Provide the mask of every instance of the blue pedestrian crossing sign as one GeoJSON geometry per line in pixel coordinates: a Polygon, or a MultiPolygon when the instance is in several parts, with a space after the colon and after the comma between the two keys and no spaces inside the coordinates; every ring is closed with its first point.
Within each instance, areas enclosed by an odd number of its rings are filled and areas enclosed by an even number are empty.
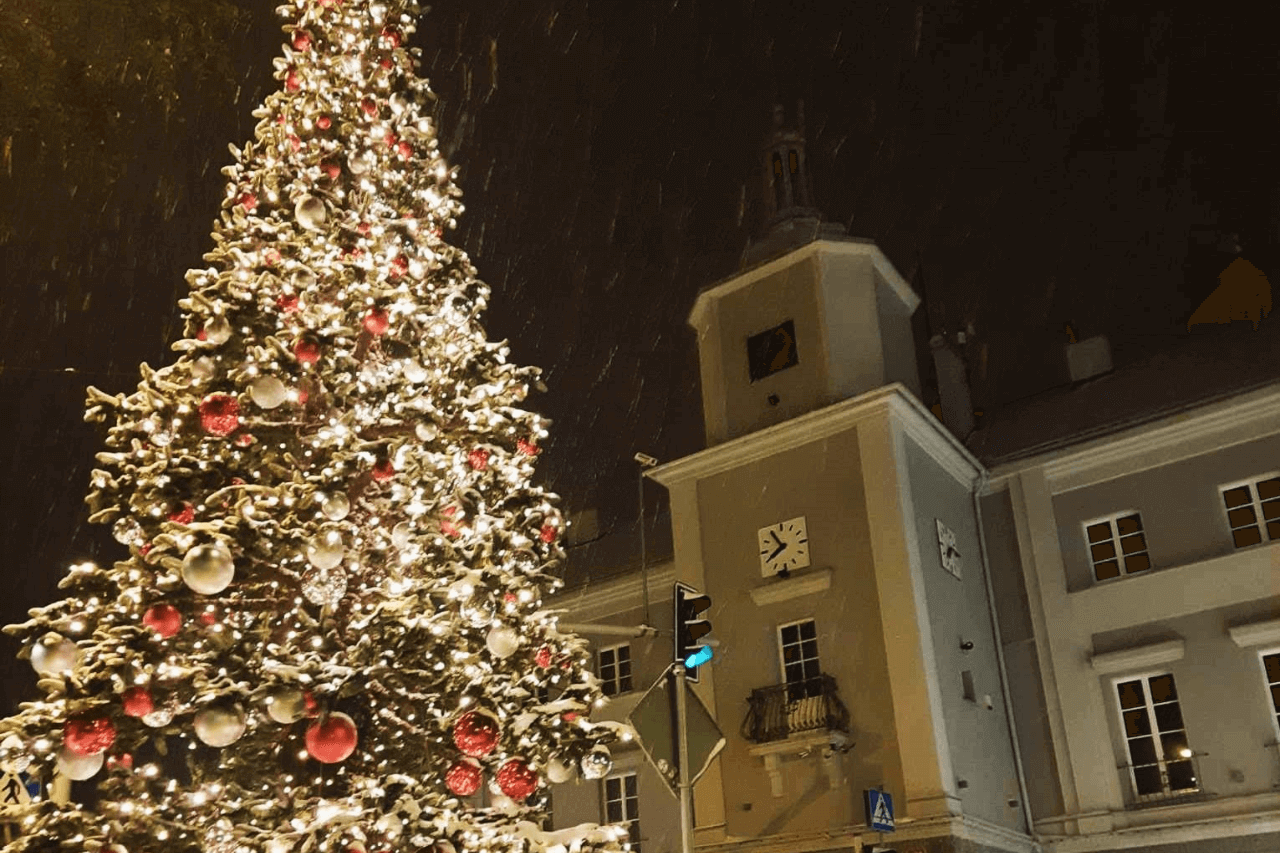
{"type": "Polygon", "coordinates": [[[883,832],[891,832],[895,830],[895,823],[893,813],[893,805],[891,795],[881,790],[865,790],[867,822],[871,829],[883,832]]]}

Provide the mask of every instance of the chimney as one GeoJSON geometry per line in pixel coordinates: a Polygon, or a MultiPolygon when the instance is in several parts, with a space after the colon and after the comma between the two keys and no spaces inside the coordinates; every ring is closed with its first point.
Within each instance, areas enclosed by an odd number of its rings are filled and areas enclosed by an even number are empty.
{"type": "Polygon", "coordinates": [[[939,390],[943,424],[960,440],[965,440],[974,429],[974,418],[965,360],[947,342],[944,336],[939,334],[932,337],[930,343],[936,371],[939,390]]]}
{"type": "Polygon", "coordinates": [[[1069,378],[1072,383],[1080,382],[1110,372],[1113,366],[1109,341],[1105,335],[1097,335],[1078,342],[1071,323],[1066,323],[1068,342],[1065,346],[1065,354],[1069,378]]]}

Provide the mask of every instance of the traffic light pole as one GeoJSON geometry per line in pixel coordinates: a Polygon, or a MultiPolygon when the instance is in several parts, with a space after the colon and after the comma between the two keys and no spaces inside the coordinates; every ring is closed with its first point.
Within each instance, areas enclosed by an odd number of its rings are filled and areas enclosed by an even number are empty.
{"type": "Polygon", "coordinates": [[[688,718],[686,689],[686,667],[682,661],[676,661],[673,666],[675,675],[676,732],[678,743],[678,783],[680,807],[681,837],[681,846],[683,853],[693,853],[692,785],[689,780],[690,774],[687,728],[688,718]]]}

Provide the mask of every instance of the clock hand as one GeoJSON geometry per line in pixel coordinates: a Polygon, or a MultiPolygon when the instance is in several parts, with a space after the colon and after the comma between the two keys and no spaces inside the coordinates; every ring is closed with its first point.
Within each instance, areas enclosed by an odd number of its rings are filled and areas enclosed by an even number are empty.
{"type": "Polygon", "coordinates": [[[786,548],[785,543],[780,543],[776,549],[771,553],[767,559],[767,561],[771,561],[786,548]]]}
{"type": "Polygon", "coordinates": [[[782,543],[778,536],[776,532],[770,530],[770,534],[776,543],[781,547],[785,547],[784,543],[782,543]]]}

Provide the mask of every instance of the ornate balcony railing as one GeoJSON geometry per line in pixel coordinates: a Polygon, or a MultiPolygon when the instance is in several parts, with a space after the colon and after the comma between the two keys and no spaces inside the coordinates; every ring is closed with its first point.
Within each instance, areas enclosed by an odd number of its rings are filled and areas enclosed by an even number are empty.
{"type": "Polygon", "coordinates": [[[1163,805],[1204,800],[1212,795],[1204,791],[1199,768],[1198,758],[1206,753],[1193,753],[1173,759],[1139,765],[1129,764],[1119,765],[1118,770],[1130,794],[1128,802],[1131,809],[1152,805],[1163,805]]]}
{"type": "Polygon", "coordinates": [[[749,710],[742,727],[743,737],[751,742],[763,743],[785,739],[794,734],[817,731],[835,731],[848,733],[849,714],[838,695],[835,679],[826,673],[801,681],[754,689],[749,698],[749,710]]]}

